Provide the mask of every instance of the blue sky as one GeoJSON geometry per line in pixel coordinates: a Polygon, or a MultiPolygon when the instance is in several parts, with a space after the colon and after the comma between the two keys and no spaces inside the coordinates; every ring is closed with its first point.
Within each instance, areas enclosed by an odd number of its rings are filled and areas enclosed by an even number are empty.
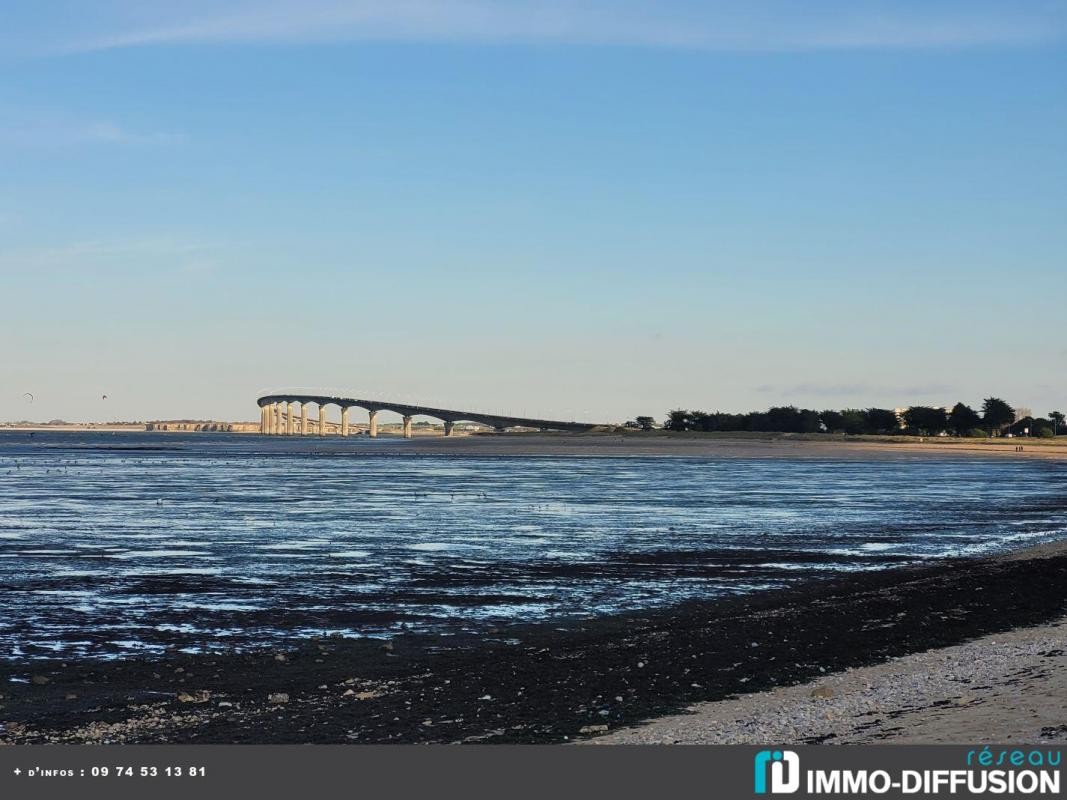
{"type": "Polygon", "coordinates": [[[7,4],[0,39],[0,273],[3,289],[0,419],[209,417],[256,419],[256,392],[285,386],[346,387],[372,394],[518,413],[614,420],[676,407],[737,410],[787,403],[823,407],[972,402],[994,392],[1041,413],[1067,405],[1064,308],[1067,242],[1067,4],[1060,2],[725,3],[331,2],[28,2],[7,4]]]}

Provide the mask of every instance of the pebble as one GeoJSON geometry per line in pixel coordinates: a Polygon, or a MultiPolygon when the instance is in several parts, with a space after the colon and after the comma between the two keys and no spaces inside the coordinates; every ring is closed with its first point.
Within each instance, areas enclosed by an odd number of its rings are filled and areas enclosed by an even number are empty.
{"type": "Polygon", "coordinates": [[[579,729],[579,733],[582,734],[599,733],[606,732],[610,727],[604,723],[599,725],[590,725],[584,726],[579,729]]]}

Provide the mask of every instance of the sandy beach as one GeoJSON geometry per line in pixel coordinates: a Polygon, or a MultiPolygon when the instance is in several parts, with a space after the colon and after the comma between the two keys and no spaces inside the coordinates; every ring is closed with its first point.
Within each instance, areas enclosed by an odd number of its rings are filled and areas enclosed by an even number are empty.
{"type": "Polygon", "coordinates": [[[951,456],[1067,459],[1067,436],[1052,440],[1032,439],[961,439],[902,437],[835,437],[827,435],[803,435],[675,434],[657,431],[652,433],[526,434],[482,434],[452,437],[423,437],[406,445],[421,455],[443,454],[482,456],[539,456],[729,458],[839,458],[843,459],[912,458],[928,455],[951,456]]]}
{"type": "Polygon", "coordinates": [[[1067,743],[1067,616],[1051,623],[979,638],[966,644],[897,658],[875,666],[852,669],[811,682],[717,702],[693,705],[684,713],[595,738],[589,744],[762,744],[774,742],[853,744],[887,743],[910,744],[963,744],[992,742],[1067,743]]]}
{"type": "MultiPolygon", "coordinates": [[[[871,666],[850,669],[804,683],[715,702],[695,704],[681,713],[591,739],[589,744],[757,744],[773,742],[853,744],[882,743],[917,744],[960,744],[994,742],[1067,742],[1067,620],[1066,616],[1045,623],[981,637],[960,645],[911,654],[871,666]]],[[[1067,542],[1055,542],[1004,555],[999,560],[1006,562],[1053,559],[1067,555],[1067,542]]]]}

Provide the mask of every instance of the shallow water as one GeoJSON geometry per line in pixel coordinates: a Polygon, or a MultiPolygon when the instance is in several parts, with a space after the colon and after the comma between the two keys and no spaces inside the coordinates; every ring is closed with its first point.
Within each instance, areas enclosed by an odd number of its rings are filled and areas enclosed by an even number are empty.
{"type": "Polygon", "coordinates": [[[918,456],[891,460],[595,458],[416,456],[404,440],[270,438],[216,434],[2,433],[0,437],[0,658],[109,657],[174,647],[191,651],[288,643],[314,634],[387,635],[404,630],[484,630],[503,622],[594,615],[773,587],[836,573],[1021,547],[1067,536],[1067,465],[1050,461],[918,456]]]}

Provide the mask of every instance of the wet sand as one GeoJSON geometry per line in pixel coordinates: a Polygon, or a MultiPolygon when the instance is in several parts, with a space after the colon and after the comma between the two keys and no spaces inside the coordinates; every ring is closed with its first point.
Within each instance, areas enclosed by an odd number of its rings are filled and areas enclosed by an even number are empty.
{"type": "Polygon", "coordinates": [[[691,707],[685,712],[596,738],[593,744],[713,744],[834,743],[965,744],[995,742],[1067,742],[1067,620],[1067,616],[1051,623],[979,638],[966,644],[897,658],[876,666],[853,669],[804,684],[691,707]]]}
{"type": "MultiPolygon", "coordinates": [[[[108,662],[5,662],[0,668],[0,743],[69,742],[111,743],[458,742],[567,743],[678,713],[696,704],[745,698],[756,715],[768,701],[765,692],[800,686],[775,702],[810,698],[813,681],[825,682],[850,703],[849,671],[881,664],[882,683],[900,683],[901,669],[910,676],[918,706],[942,709],[950,691],[927,678],[946,663],[962,669],[975,652],[999,653],[990,674],[973,673],[957,704],[972,717],[962,729],[946,716],[896,725],[920,738],[995,738],[1008,733],[1027,739],[1059,736],[1056,719],[1036,719],[1012,727],[986,712],[1009,701],[1019,691],[1042,707],[1041,692],[1055,700],[1060,685],[1047,677],[1063,661],[1056,651],[1067,609],[1067,545],[1050,545],[1011,557],[965,560],[819,580],[795,588],[562,625],[515,625],[478,636],[405,635],[388,641],[322,638],[296,650],[222,655],[169,654],[165,658],[108,662]],[[1000,636],[974,646],[998,649],[893,662],[903,656],[959,645],[994,634],[1000,636]],[[1002,635],[1011,630],[1020,650],[1004,650],[1002,635]],[[1030,641],[1022,629],[1054,625],[1030,641]],[[1017,654],[1020,670],[1009,669],[1017,654]]],[[[822,741],[866,734],[795,726],[795,741],[822,741]]],[[[865,735],[892,733],[893,724],[884,721],[865,735]]],[[[906,709],[898,696],[885,714],[906,709]]],[[[856,680],[878,682],[876,672],[856,680]]]]}
{"type": "Polygon", "coordinates": [[[673,434],[665,432],[621,434],[600,433],[578,434],[481,434],[452,437],[424,437],[407,444],[415,453],[429,455],[442,454],[484,456],[678,457],[689,458],[833,458],[850,459],[913,458],[927,455],[973,457],[1043,458],[1067,460],[1067,436],[1054,440],[1030,439],[958,439],[903,437],[839,437],[826,435],[718,434],[673,434]]]}

